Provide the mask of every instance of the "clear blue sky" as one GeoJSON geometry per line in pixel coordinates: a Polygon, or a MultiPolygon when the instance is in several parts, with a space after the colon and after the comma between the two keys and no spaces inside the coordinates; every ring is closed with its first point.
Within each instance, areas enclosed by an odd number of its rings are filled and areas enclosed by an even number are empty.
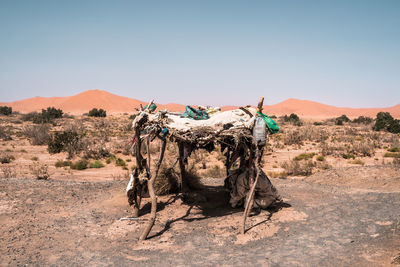
{"type": "Polygon", "coordinates": [[[339,106],[356,107],[383,107],[400,104],[400,0],[328,0],[303,1],[298,0],[254,1],[217,0],[145,1],[55,0],[47,1],[0,0],[0,101],[12,101],[35,96],[70,96],[89,89],[102,89],[116,94],[146,101],[152,98],[161,103],[177,102],[183,104],[241,105],[250,103],[255,104],[261,94],[266,97],[265,104],[274,104],[289,98],[306,99],[339,106]]]}

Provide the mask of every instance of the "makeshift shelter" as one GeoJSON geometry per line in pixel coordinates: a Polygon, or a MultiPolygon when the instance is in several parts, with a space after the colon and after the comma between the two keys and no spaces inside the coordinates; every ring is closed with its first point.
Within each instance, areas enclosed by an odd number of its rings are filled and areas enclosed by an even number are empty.
{"type": "Polygon", "coordinates": [[[184,118],[181,114],[162,111],[156,113],[148,108],[153,106],[153,100],[137,114],[133,122],[133,128],[135,132],[134,145],[134,152],[137,167],[132,175],[126,190],[129,204],[134,207],[134,216],[138,215],[143,191],[147,187],[151,200],[151,215],[146,227],[140,236],[140,240],[146,239],[156,219],[157,198],[154,189],[154,182],[159,172],[164,156],[167,140],[177,143],[179,152],[178,160],[182,182],[185,186],[186,168],[187,160],[193,150],[201,148],[212,151],[216,145],[220,145],[221,151],[225,152],[226,160],[225,164],[227,176],[225,184],[231,193],[231,206],[245,205],[241,232],[245,233],[245,222],[250,210],[254,204],[262,208],[266,208],[279,198],[276,190],[260,167],[260,162],[266,137],[266,125],[261,116],[262,112],[263,98],[261,98],[257,109],[248,106],[229,111],[215,113],[211,116],[192,109],[188,109],[184,118]],[[161,139],[160,154],[154,169],[151,169],[150,144],[156,138],[161,139]],[[143,141],[147,143],[147,154],[146,158],[141,154],[143,141]],[[231,167],[238,159],[240,163],[239,168],[231,171],[231,167]],[[195,112],[199,112],[190,118],[187,117],[195,112]],[[255,190],[256,196],[254,201],[255,190]]]}

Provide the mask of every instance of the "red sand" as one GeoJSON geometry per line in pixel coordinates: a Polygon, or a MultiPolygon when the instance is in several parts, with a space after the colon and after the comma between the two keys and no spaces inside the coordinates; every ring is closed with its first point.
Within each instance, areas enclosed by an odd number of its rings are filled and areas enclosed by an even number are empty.
{"type": "MultiPolygon", "coordinates": [[[[72,114],[80,114],[88,112],[91,108],[101,108],[106,110],[109,114],[126,112],[131,113],[135,112],[135,108],[139,108],[140,104],[145,105],[146,102],[126,97],[122,97],[102,90],[89,90],[74,96],[68,97],[36,97],[8,103],[0,103],[0,105],[12,106],[13,110],[25,113],[35,111],[40,111],[42,108],[51,107],[61,108],[64,112],[72,114]]],[[[330,118],[339,116],[345,114],[349,117],[367,116],[371,117],[375,117],[377,113],[381,111],[390,112],[393,117],[400,118],[400,104],[387,108],[362,108],[358,109],[337,107],[306,100],[289,99],[277,104],[268,106],[264,106],[264,113],[271,115],[277,115],[279,116],[287,114],[294,113],[302,117],[311,118],[330,118]]],[[[166,105],[158,104],[159,109],[167,109],[171,111],[184,111],[185,105],[170,103],[166,105]]],[[[238,108],[235,106],[224,106],[221,110],[228,110],[238,108]]]]}

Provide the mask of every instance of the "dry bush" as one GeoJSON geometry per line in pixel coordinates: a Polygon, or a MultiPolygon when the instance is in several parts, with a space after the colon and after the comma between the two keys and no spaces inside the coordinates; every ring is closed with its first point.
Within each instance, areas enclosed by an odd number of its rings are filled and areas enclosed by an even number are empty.
{"type": "Polygon", "coordinates": [[[295,131],[290,131],[285,134],[284,139],[284,144],[287,145],[302,145],[303,143],[304,137],[301,131],[299,130],[293,130],[295,131]]]}
{"type": "Polygon", "coordinates": [[[160,171],[154,182],[154,186],[155,192],[158,195],[163,195],[178,192],[179,188],[180,174],[176,172],[174,168],[168,167],[167,166],[163,164],[160,169],[160,171]]]}
{"type": "Polygon", "coordinates": [[[204,173],[205,176],[215,178],[222,178],[226,177],[226,172],[224,168],[222,168],[218,165],[214,165],[213,167],[207,169],[204,173]]]}
{"type": "Polygon", "coordinates": [[[5,141],[13,140],[12,139],[11,134],[9,130],[9,129],[2,125],[0,125],[0,139],[1,139],[5,141]]]}
{"type": "Polygon", "coordinates": [[[333,144],[325,142],[321,142],[319,146],[320,150],[320,153],[324,156],[332,155],[332,156],[336,157],[340,157],[347,152],[347,149],[345,145],[341,144],[333,144]]]}
{"type": "Polygon", "coordinates": [[[48,143],[50,139],[50,135],[49,134],[50,130],[50,126],[47,124],[41,124],[39,125],[33,125],[27,126],[23,128],[23,133],[29,140],[32,145],[44,145],[48,143]]]}
{"type": "Polygon", "coordinates": [[[3,151],[0,155],[0,163],[3,164],[7,164],[13,161],[14,159],[15,161],[15,157],[12,155],[8,153],[3,153],[3,151]]]}
{"type": "Polygon", "coordinates": [[[359,155],[365,157],[370,157],[375,154],[375,147],[374,143],[373,143],[368,140],[361,142],[353,142],[350,149],[349,148],[348,153],[359,155]]]}
{"type": "Polygon", "coordinates": [[[106,144],[102,142],[96,142],[96,140],[86,140],[85,144],[84,145],[85,147],[83,151],[83,157],[86,159],[96,159],[96,160],[108,157],[110,155],[110,151],[106,144]]]}
{"type": "Polygon", "coordinates": [[[36,164],[38,165],[33,165],[29,166],[29,168],[34,177],[39,180],[47,180],[50,176],[49,172],[48,171],[48,166],[45,164],[36,164]]]}
{"type": "Polygon", "coordinates": [[[13,166],[5,166],[7,167],[2,167],[1,170],[1,177],[4,178],[13,178],[17,177],[17,172],[15,167],[13,166]]]}
{"type": "Polygon", "coordinates": [[[311,160],[305,161],[298,161],[292,160],[290,161],[286,161],[281,164],[281,167],[286,171],[284,172],[288,175],[297,176],[297,175],[304,176],[308,176],[312,174],[312,171],[315,166],[315,165],[311,160]]]}

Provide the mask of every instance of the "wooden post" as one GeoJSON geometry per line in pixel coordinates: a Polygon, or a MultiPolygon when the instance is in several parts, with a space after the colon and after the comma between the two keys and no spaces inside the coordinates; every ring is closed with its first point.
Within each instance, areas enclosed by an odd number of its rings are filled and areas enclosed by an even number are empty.
{"type": "Polygon", "coordinates": [[[249,214],[254,202],[254,196],[255,188],[257,184],[260,173],[260,170],[258,164],[258,159],[259,155],[257,145],[254,144],[250,149],[249,164],[249,180],[250,190],[246,199],[241,230],[241,233],[244,234],[245,232],[245,228],[246,220],[249,214]],[[254,166],[256,166],[256,170],[257,174],[255,180],[254,177],[254,166]],[[255,151],[253,150],[254,148],[255,146],[255,151]],[[255,153],[255,158],[253,157],[254,155],[255,153]]]}
{"type": "Polygon", "coordinates": [[[181,187],[182,191],[184,188],[186,191],[186,179],[185,181],[186,173],[184,159],[184,144],[181,142],[178,143],[179,155],[179,162],[181,177],[181,187]]]}
{"type": "Polygon", "coordinates": [[[262,113],[263,107],[264,97],[262,96],[259,101],[258,103],[257,110],[258,112],[262,113]]]}
{"type": "MultiPolygon", "coordinates": [[[[150,218],[147,225],[139,239],[140,240],[145,240],[147,237],[153,226],[156,219],[157,203],[157,198],[154,189],[154,182],[158,175],[159,170],[164,156],[166,145],[166,139],[162,142],[161,146],[159,159],[156,165],[155,171],[154,171],[153,175],[151,175],[150,179],[148,182],[148,187],[149,193],[151,200],[151,213],[150,218]]],[[[148,150],[149,152],[149,147],[148,150]]]]}

